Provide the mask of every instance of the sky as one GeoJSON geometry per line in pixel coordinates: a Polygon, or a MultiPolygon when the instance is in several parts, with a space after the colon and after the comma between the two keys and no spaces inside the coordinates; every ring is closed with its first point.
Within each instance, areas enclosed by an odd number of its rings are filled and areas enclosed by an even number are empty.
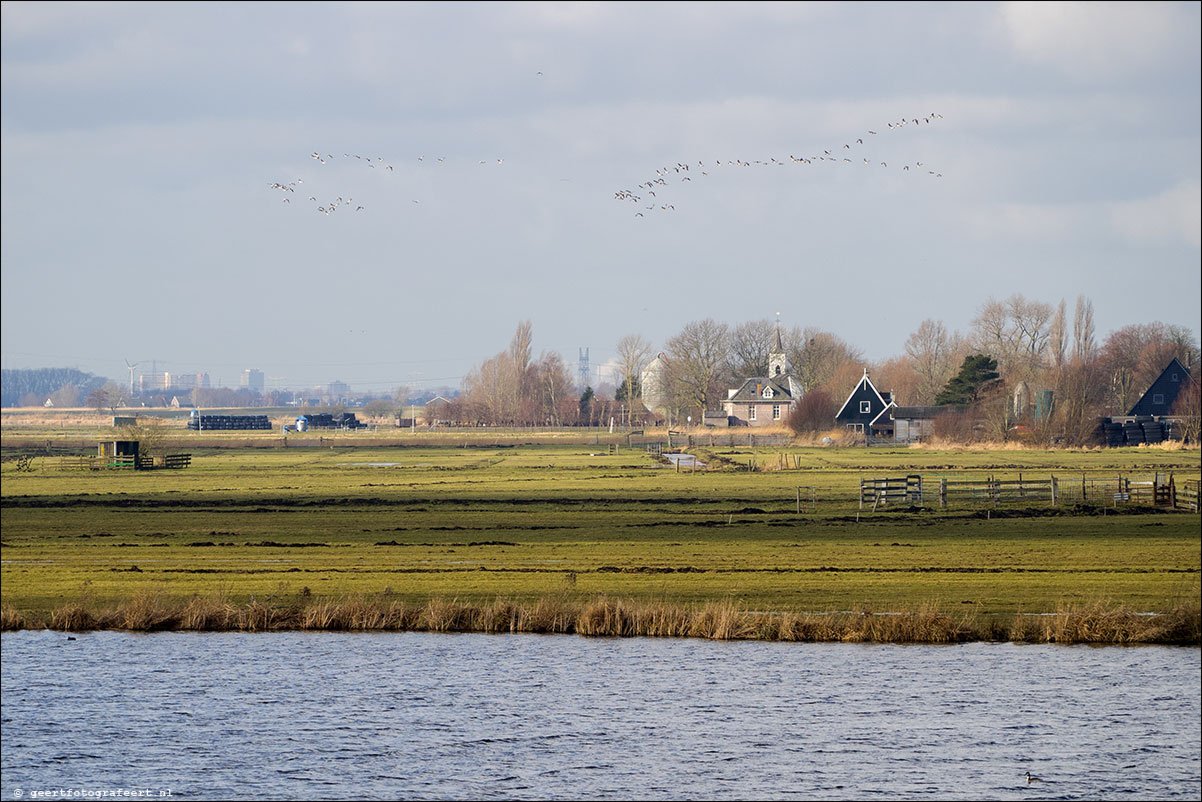
{"type": "Polygon", "coordinates": [[[520,321],[531,321],[534,355],[557,351],[575,373],[582,348],[594,368],[614,357],[619,338],[640,334],[658,350],[689,322],[709,318],[733,325],[762,319],[834,332],[875,361],[903,354],[905,339],[927,318],[964,333],[984,302],[1019,295],[1053,304],[1090,298],[1100,339],[1121,326],[1158,321],[1201,329],[1200,3],[1184,3],[209,3],[3,2],[1,38],[2,363],[5,368],[74,367],[126,383],[130,371],[207,372],[215,385],[237,386],[243,368],[262,369],[269,388],[304,388],[342,380],[356,393],[450,386],[506,346],[520,321]]]}

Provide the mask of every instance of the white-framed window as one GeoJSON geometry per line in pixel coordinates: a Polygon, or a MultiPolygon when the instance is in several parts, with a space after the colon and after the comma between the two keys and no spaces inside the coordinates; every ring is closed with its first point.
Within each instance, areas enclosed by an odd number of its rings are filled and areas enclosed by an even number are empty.
{"type": "Polygon", "coordinates": [[[753,404],[748,406],[748,420],[754,421],[756,418],[757,409],[756,405],[753,404]]]}
{"type": "Polygon", "coordinates": [[[762,394],[763,398],[769,399],[773,397],[774,393],[773,389],[769,386],[764,388],[762,394]]]}
{"type": "Polygon", "coordinates": [[[850,423],[846,425],[848,429],[855,431],[863,431],[864,427],[862,423],[850,423]]]}
{"type": "Polygon", "coordinates": [[[772,408],[772,420],[779,420],[781,417],[781,405],[775,403],[772,408]]]}
{"type": "Polygon", "coordinates": [[[860,401],[860,414],[871,414],[871,400],[860,401]]]}
{"type": "Polygon", "coordinates": [[[1152,400],[1153,404],[1164,404],[1164,394],[1154,394],[1152,400]]]}

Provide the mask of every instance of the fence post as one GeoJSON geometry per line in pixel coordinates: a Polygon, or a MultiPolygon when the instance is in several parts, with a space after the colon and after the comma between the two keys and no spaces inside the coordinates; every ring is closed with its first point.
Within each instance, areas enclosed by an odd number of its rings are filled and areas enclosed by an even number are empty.
{"type": "Polygon", "coordinates": [[[801,514],[801,488],[799,485],[796,490],[797,494],[796,498],[797,510],[797,514],[801,514]]]}
{"type": "Polygon", "coordinates": [[[941,508],[946,508],[947,504],[947,479],[941,476],[940,480],[939,499],[941,508]]]}
{"type": "Polygon", "coordinates": [[[864,501],[864,481],[861,475],[859,483],[860,488],[859,495],[859,509],[862,510],[864,501]]]}
{"type": "Polygon", "coordinates": [[[1051,474],[1049,482],[1051,501],[1053,507],[1057,506],[1058,500],[1058,494],[1057,481],[1054,475],[1051,474]]]}
{"type": "Polygon", "coordinates": [[[1173,473],[1170,473],[1168,483],[1168,490],[1169,494],[1170,508],[1175,510],[1177,506],[1175,484],[1173,473]]]}

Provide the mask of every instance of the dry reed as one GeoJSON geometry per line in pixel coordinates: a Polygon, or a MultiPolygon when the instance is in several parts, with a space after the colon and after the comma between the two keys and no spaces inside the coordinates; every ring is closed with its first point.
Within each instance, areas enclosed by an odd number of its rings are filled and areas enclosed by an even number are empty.
{"type": "Polygon", "coordinates": [[[53,611],[48,625],[50,629],[65,631],[86,631],[95,628],[97,623],[96,617],[85,603],[73,602],[62,606],[53,611]]]}
{"type": "MultiPolygon", "coordinates": [[[[252,600],[239,608],[224,596],[196,597],[176,604],[154,592],[140,594],[115,609],[95,610],[88,601],[67,603],[51,612],[48,627],[57,630],[112,629],[134,631],[180,630],[253,632],[291,630],[353,631],[400,631],[573,634],[612,637],[654,637],[811,642],[896,643],[954,643],[972,641],[1115,644],[1139,643],[1196,645],[1202,642],[1202,607],[1187,599],[1166,613],[1151,615],[1101,601],[1063,608],[1050,615],[1017,615],[1008,621],[962,613],[950,614],[931,602],[906,611],[878,612],[868,608],[844,613],[742,611],[732,599],[691,607],[662,600],[643,601],[605,597],[578,598],[559,594],[524,602],[498,598],[488,603],[468,603],[457,599],[431,598],[419,607],[382,595],[306,600],[302,603],[252,600]]],[[[6,605],[3,610],[4,630],[43,627],[33,615],[6,605]]]]}
{"type": "Polygon", "coordinates": [[[179,628],[183,630],[196,631],[223,631],[232,629],[239,619],[239,610],[222,595],[205,597],[196,596],[190,599],[179,614],[179,628]]]}
{"type": "Polygon", "coordinates": [[[0,610],[0,628],[4,631],[14,631],[29,628],[29,622],[26,616],[11,605],[5,604],[0,610]]]}
{"type": "Polygon", "coordinates": [[[158,591],[144,591],[135,595],[129,603],[118,609],[117,614],[121,624],[116,628],[131,631],[152,631],[179,628],[180,618],[177,610],[172,608],[158,591]]]}

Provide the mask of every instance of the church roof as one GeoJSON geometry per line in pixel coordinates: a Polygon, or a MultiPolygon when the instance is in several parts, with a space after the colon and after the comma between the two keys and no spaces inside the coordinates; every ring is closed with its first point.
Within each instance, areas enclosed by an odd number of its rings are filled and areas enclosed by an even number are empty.
{"type": "Polygon", "coordinates": [[[755,377],[746,379],[740,387],[730,396],[725,400],[729,402],[776,402],[776,403],[793,401],[800,397],[800,387],[791,376],[782,375],[774,377],[755,377]],[[771,395],[765,395],[767,390],[771,390],[771,395]]]}

